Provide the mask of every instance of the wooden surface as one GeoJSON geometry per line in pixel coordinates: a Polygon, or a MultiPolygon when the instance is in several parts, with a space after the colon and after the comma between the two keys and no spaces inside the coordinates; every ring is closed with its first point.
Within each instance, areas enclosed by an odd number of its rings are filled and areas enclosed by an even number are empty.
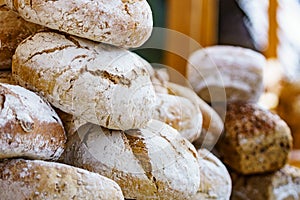
{"type": "Polygon", "coordinates": [[[269,0],[269,35],[268,33],[269,40],[267,49],[263,52],[266,57],[269,58],[276,58],[277,56],[277,49],[278,43],[277,30],[278,26],[277,21],[277,12],[278,4],[277,0],[269,0]]]}

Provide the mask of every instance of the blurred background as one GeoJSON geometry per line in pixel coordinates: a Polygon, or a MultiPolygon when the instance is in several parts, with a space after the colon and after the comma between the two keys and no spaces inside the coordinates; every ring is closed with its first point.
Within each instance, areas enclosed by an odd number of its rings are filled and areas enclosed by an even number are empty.
{"type": "MultiPolygon", "coordinates": [[[[203,47],[214,45],[231,45],[240,46],[252,49],[261,53],[268,59],[268,65],[265,70],[265,92],[259,103],[266,108],[277,113],[287,122],[291,129],[294,139],[294,150],[300,149],[300,26],[299,22],[300,16],[300,0],[187,0],[147,0],[153,9],[154,23],[154,27],[158,27],[167,28],[178,32],[184,34],[199,44],[203,47]]],[[[174,69],[185,77],[187,60],[186,58],[162,49],[175,49],[184,52],[188,55],[197,49],[192,43],[185,40],[180,40],[168,32],[159,32],[158,42],[164,48],[141,48],[135,51],[150,62],[165,65],[174,69]]],[[[291,161],[299,164],[300,154],[297,150],[293,152],[291,161]]]]}

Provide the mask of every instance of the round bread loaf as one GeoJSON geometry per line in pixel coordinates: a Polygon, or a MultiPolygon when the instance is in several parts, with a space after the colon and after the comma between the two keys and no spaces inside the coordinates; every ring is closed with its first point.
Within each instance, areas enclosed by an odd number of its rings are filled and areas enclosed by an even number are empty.
{"type": "Polygon", "coordinates": [[[19,159],[17,160],[6,160],[0,164],[0,182],[1,200],[9,200],[13,199],[20,200],[36,199],[47,200],[52,200],[56,199],[67,200],[73,199],[80,200],[87,200],[85,199],[94,200],[124,200],[120,187],[113,181],[98,174],[63,164],[36,160],[32,161],[19,159]]]}
{"type": "Polygon", "coordinates": [[[12,73],[11,71],[0,71],[0,83],[4,83],[9,84],[16,85],[16,83],[13,78],[12,73]]]}
{"type": "Polygon", "coordinates": [[[216,157],[206,149],[201,149],[197,151],[199,155],[200,177],[200,187],[197,193],[193,198],[193,200],[205,200],[216,199],[229,200],[231,195],[232,185],[231,178],[226,168],[222,162],[216,157]]]}
{"type": "Polygon", "coordinates": [[[0,4],[0,25],[1,23],[0,30],[0,70],[6,69],[10,69],[11,67],[12,61],[12,57],[17,46],[20,42],[35,32],[43,28],[42,27],[42,26],[28,22],[24,20],[15,12],[4,6],[1,6],[1,2],[0,4]]]}
{"type": "Polygon", "coordinates": [[[300,199],[300,169],[286,164],[283,168],[273,173],[261,174],[262,175],[240,176],[242,175],[232,173],[233,181],[233,189],[231,199],[234,200],[247,200],[251,199],[260,200],[296,200],[300,199]]]}
{"type": "Polygon", "coordinates": [[[45,97],[51,104],[65,112],[81,118],[89,122],[97,124],[112,129],[125,130],[143,127],[152,117],[156,100],[155,96],[155,92],[145,65],[150,65],[144,60],[135,54],[123,49],[86,40],[74,37],[51,32],[40,32],[27,39],[20,44],[17,49],[13,59],[13,74],[16,81],[21,85],[39,93],[45,97]]]}
{"type": "Polygon", "coordinates": [[[189,100],[183,97],[166,94],[157,94],[157,102],[153,118],[163,122],[171,126],[177,130],[182,136],[192,142],[199,137],[202,130],[202,115],[198,107],[189,100]]]}
{"type": "Polygon", "coordinates": [[[192,89],[174,83],[168,82],[164,82],[164,87],[167,88],[169,94],[184,97],[188,99],[196,105],[198,106],[202,114],[203,120],[202,127],[202,131],[199,138],[198,137],[194,143],[197,148],[203,148],[212,149],[217,142],[223,131],[224,124],[221,118],[216,112],[216,111],[200,98],[199,97],[192,89]]]}
{"type": "Polygon", "coordinates": [[[266,64],[266,60],[263,55],[252,50],[244,48],[231,46],[212,46],[196,51],[190,56],[187,68],[187,76],[192,86],[198,95],[207,102],[222,101],[244,101],[257,102],[263,91],[263,69],[266,64]],[[225,98],[224,91],[226,95],[225,98]]]}
{"type": "Polygon", "coordinates": [[[24,157],[32,159],[55,160],[59,158],[64,149],[66,138],[63,126],[59,118],[53,109],[36,94],[21,87],[0,83],[0,155],[0,159],[18,157],[24,157]]]}
{"type": "Polygon", "coordinates": [[[200,176],[197,153],[193,146],[185,139],[173,128],[161,122],[153,120],[149,124],[145,129],[136,129],[124,132],[106,129],[89,123],[82,126],[78,129],[76,134],[69,138],[66,150],[62,157],[65,163],[66,163],[95,172],[112,179],[118,183],[122,189],[125,198],[132,199],[188,199],[195,195],[199,187],[200,181],[200,176]]]}
{"type": "Polygon", "coordinates": [[[246,103],[233,102],[228,104],[225,123],[225,132],[224,137],[220,139],[216,147],[221,158],[228,166],[242,174],[253,174],[269,172],[278,170],[284,166],[288,159],[288,155],[292,147],[292,138],[290,130],[286,123],[282,120],[277,115],[254,104],[246,103]]]}
{"type": "Polygon", "coordinates": [[[16,11],[27,21],[45,26],[46,27],[64,32],[91,40],[111,44],[116,46],[129,47],[139,47],[150,37],[153,25],[152,14],[151,9],[146,0],[103,0],[85,1],[77,0],[59,1],[37,0],[28,1],[26,0],[6,0],[7,6],[16,11]]]}

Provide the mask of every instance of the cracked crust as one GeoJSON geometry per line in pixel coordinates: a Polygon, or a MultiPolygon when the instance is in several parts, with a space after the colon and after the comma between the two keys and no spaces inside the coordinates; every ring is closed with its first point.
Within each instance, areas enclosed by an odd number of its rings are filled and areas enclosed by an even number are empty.
{"type": "Polygon", "coordinates": [[[134,199],[189,199],[195,194],[199,187],[200,180],[200,176],[197,153],[192,145],[185,139],[174,129],[167,125],[161,122],[153,120],[146,128],[127,131],[117,131],[106,129],[96,125],[90,124],[86,124],[80,127],[70,138],[67,144],[67,148],[62,157],[63,162],[95,172],[110,178],[117,182],[122,189],[125,198],[134,199]]]}
{"type": "Polygon", "coordinates": [[[287,163],[288,155],[292,148],[292,138],[290,129],[287,125],[279,116],[252,103],[232,102],[227,105],[227,109],[225,123],[225,130],[224,137],[220,139],[216,147],[222,160],[231,168],[242,174],[256,174],[276,171],[283,167],[287,163]]]}
{"type": "Polygon", "coordinates": [[[0,71],[0,83],[4,83],[14,85],[16,85],[16,83],[13,78],[12,73],[11,71],[0,71]]]}
{"type": "Polygon", "coordinates": [[[90,122],[112,129],[127,130],[133,128],[142,128],[152,117],[155,101],[155,92],[148,73],[145,66],[150,64],[135,54],[123,49],[82,39],[67,35],[68,36],[52,32],[40,32],[28,38],[21,43],[17,49],[13,61],[13,76],[18,83],[23,86],[37,92],[46,97],[48,101],[58,108],[65,112],[90,122]]]}
{"type": "Polygon", "coordinates": [[[56,199],[67,200],[103,199],[120,200],[124,199],[120,187],[113,181],[98,174],[63,164],[50,162],[40,161],[37,160],[33,161],[19,159],[17,160],[6,160],[0,163],[0,183],[1,199],[6,200],[11,199],[26,200],[31,199],[52,200],[56,199]]]}
{"type": "Polygon", "coordinates": [[[180,134],[191,142],[192,142],[199,137],[202,129],[202,115],[199,109],[199,107],[194,104],[189,100],[183,97],[166,94],[157,94],[157,101],[153,118],[154,119],[161,121],[171,126],[177,130],[180,134]]]}
{"type": "Polygon", "coordinates": [[[43,28],[42,26],[28,22],[24,20],[15,12],[11,10],[5,6],[1,6],[1,1],[0,4],[0,25],[1,23],[0,30],[0,70],[6,69],[10,69],[12,64],[12,57],[17,46],[20,42],[32,34],[43,28]]]}
{"type": "Polygon", "coordinates": [[[6,0],[7,5],[19,13],[19,15],[27,21],[45,26],[52,29],[61,31],[73,35],[89,39],[94,41],[125,47],[140,47],[150,36],[152,31],[153,23],[151,8],[150,7],[146,0],[129,1],[115,0],[98,0],[92,1],[70,0],[66,1],[62,0],[51,1],[47,0],[6,0]]]}
{"type": "Polygon", "coordinates": [[[41,98],[32,92],[18,86],[14,86],[5,84],[0,84],[0,153],[0,159],[8,158],[23,157],[33,159],[53,160],[57,160],[63,151],[65,146],[66,138],[63,126],[58,116],[48,103],[44,102],[41,98]]]}

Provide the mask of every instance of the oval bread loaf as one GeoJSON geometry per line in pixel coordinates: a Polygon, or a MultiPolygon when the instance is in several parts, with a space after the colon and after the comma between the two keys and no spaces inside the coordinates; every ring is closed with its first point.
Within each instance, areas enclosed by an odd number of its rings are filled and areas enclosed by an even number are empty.
{"type": "Polygon", "coordinates": [[[190,101],[183,97],[166,94],[157,94],[157,102],[153,118],[154,119],[161,121],[171,126],[177,130],[183,137],[192,142],[199,137],[202,129],[202,115],[198,107],[190,101]]]}
{"type": "Polygon", "coordinates": [[[232,46],[212,46],[196,51],[190,56],[187,68],[187,76],[192,86],[198,95],[207,102],[222,101],[244,101],[257,102],[263,91],[263,69],[266,65],[266,60],[263,55],[252,50],[244,48],[232,46]]]}
{"type": "Polygon", "coordinates": [[[213,108],[211,107],[198,96],[193,90],[189,88],[175,83],[169,82],[164,82],[164,87],[167,88],[169,94],[184,97],[188,99],[196,105],[198,106],[202,114],[203,120],[202,127],[202,131],[199,138],[198,137],[194,143],[197,148],[203,147],[201,148],[206,148],[211,149],[214,147],[217,142],[223,131],[224,124],[221,118],[213,108]]]}
{"type": "Polygon", "coordinates": [[[231,168],[240,173],[245,175],[250,174],[256,174],[276,171],[283,167],[287,162],[289,153],[292,148],[292,138],[290,130],[286,123],[277,115],[270,112],[253,103],[234,102],[227,104],[227,109],[225,123],[225,132],[223,137],[217,143],[216,148],[222,160],[231,168]]]}
{"type": "Polygon", "coordinates": [[[12,57],[17,46],[20,43],[26,38],[35,32],[43,28],[42,26],[28,22],[23,19],[15,12],[11,10],[5,6],[1,6],[1,2],[0,5],[0,59],[0,70],[5,69],[10,69],[11,67],[12,61],[12,57]]]}
{"type": "Polygon", "coordinates": [[[0,159],[18,157],[24,157],[32,159],[57,160],[63,151],[65,146],[66,138],[63,126],[58,116],[48,103],[44,102],[41,98],[32,92],[25,89],[19,86],[16,86],[0,83],[0,155],[0,159]]]}
{"type": "Polygon", "coordinates": [[[21,85],[39,93],[45,97],[51,104],[65,112],[81,118],[87,121],[112,129],[125,130],[143,127],[152,117],[155,104],[155,92],[145,65],[149,64],[140,57],[135,54],[123,49],[86,40],[74,37],[51,32],[40,32],[27,39],[20,44],[17,49],[13,59],[13,74],[16,81],[21,85]]]}
{"type": "Polygon", "coordinates": [[[244,176],[239,175],[241,174],[230,173],[233,177],[233,189],[231,199],[234,200],[247,200],[251,199],[260,200],[296,200],[300,199],[300,168],[288,165],[286,165],[276,172],[258,175],[244,176]]]}
{"type": "Polygon", "coordinates": [[[89,1],[75,0],[61,1],[33,0],[29,1],[25,0],[5,0],[8,6],[16,11],[27,21],[38,24],[73,35],[89,39],[94,41],[111,44],[116,46],[129,47],[139,47],[150,37],[153,25],[152,14],[151,9],[146,0],[99,0],[89,1]]]}
{"type": "Polygon", "coordinates": [[[113,181],[98,174],[63,164],[36,160],[34,161],[18,159],[19,160],[6,160],[0,163],[0,182],[1,200],[9,200],[13,199],[20,200],[36,199],[47,200],[55,200],[53,199],[68,200],[72,199],[81,200],[87,200],[85,199],[94,200],[124,200],[120,187],[113,181]]]}
{"type": "Polygon", "coordinates": [[[203,200],[216,199],[229,200],[231,195],[232,187],[232,183],[231,178],[226,168],[222,162],[215,156],[212,153],[205,149],[201,149],[197,151],[199,155],[200,177],[200,185],[199,189],[197,193],[193,198],[193,200],[203,200]]]}
{"type": "Polygon", "coordinates": [[[118,183],[122,189],[125,198],[132,199],[176,199],[180,200],[184,199],[188,199],[195,195],[199,187],[200,181],[200,176],[197,153],[192,145],[185,139],[173,128],[161,122],[153,120],[145,129],[137,129],[124,132],[122,131],[114,131],[95,125],[89,123],[82,126],[78,129],[76,134],[69,138],[66,150],[62,157],[65,163],[86,169],[100,174],[112,179],[118,183]]]}

